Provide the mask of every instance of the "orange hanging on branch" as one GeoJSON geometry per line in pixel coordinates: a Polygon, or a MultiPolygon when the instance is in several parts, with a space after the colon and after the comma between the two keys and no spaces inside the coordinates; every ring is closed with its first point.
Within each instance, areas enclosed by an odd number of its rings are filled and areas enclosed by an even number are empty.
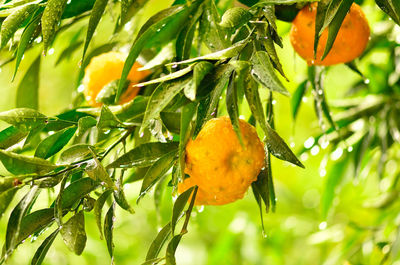
{"type": "Polygon", "coordinates": [[[220,205],[230,203],[242,198],[252,182],[256,180],[259,173],[264,165],[264,160],[265,156],[263,143],[260,140],[254,127],[242,120],[239,121],[243,140],[243,147],[240,143],[228,116],[209,120],[204,126],[197,136],[195,140],[190,140],[186,147],[186,162],[185,173],[191,177],[184,179],[184,183],[179,183],[177,192],[181,193],[193,186],[198,185],[198,190],[195,203],[197,205],[220,205]]]}
{"type": "Polygon", "coordinates": [[[297,15],[293,21],[290,33],[290,39],[293,47],[298,54],[307,61],[308,65],[325,65],[325,66],[349,62],[360,56],[365,49],[369,40],[370,32],[367,19],[360,6],[353,3],[340,28],[331,50],[321,62],[321,58],[324,52],[328,36],[328,27],[324,30],[319,39],[316,56],[314,56],[314,43],[315,23],[318,3],[313,3],[304,7],[297,15]]]}
{"type": "MultiPolygon", "coordinates": [[[[96,101],[96,97],[103,88],[105,86],[111,82],[119,79],[124,65],[125,57],[122,53],[116,52],[108,52],[92,58],[85,70],[85,75],[83,79],[84,95],[90,106],[97,107],[102,105],[102,103],[96,101]]],[[[129,84],[126,90],[122,95],[119,101],[119,105],[130,101],[137,95],[139,88],[133,86],[150,74],[150,71],[139,71],[137,70],[143,66],[136,61],[128,75],[129,84]]]]}

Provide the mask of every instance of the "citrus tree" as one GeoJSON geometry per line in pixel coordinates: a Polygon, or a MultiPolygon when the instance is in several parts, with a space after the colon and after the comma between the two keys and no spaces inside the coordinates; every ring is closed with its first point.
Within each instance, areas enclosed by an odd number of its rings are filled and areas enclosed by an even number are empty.
{"type": "MultiPolygon", "coordinates": [[[[320,201],[320,229],[324,230],[334,213],[337,186],[360,181],[363,192],[370,192],[371,183],[381,180],[384,186],[366,207],[379,209],[374,226],[366,227],[352,221],[347,224],[354,229],[341,237],[340,254],[334,248],[320,263],[333,264],[347,260],[356,264],[388,264],[397,260],[399,252],[398,219],[400,117],[400,27],[400,2],[392,0],[365,1],[375,16],[370,24],[363,10],[363,1],[345,0],[324,0],[312,2],[303,0],[179,0],[173,1],[117,0],[1,0],[0,5],[1,68],[13,68],[5,87],[22,74],[16,89],[16,108],[0,111],[0,118],[6,125],[0,133],[0,160],[3,166],[0,177],[0,216],[7,219],[0,265],[18,253],[17,247],[30,238],[41,242],[27,263],[42,264],[55,238],[62,238],[67,248],[79,256],[84,252],[87,240],[87,219],[94,218],[110,257],[105,263],[114,262],[114,248],[123,243],[113,238],[119,209],[134,214],[143,198],[153,194],[156,212],[168,211],[168,221],[161,217],[162,227],[148,246],[141,264],[176,264],[176,252],[188,229],[191,217],[201,211],[203,205],[223,205],[241,199],[250,187],[261,217],[258,225],[264,230],[265,213],[275,212],[277,205],[272,163],[298,166],[293,171],[300,175],[308,154],[315,155],[326,148],[320,172],[325,177],[320,201]],[[47,98],[40,94],[39,85],[47,82],[43,68],[49,56],[61,49],[54,67],[67,67],[63,79],[75,88],[68,108],[47,115],[39,108],[47,98]],[[273,111],[281,101],[290,101],[292,120],[309,132],[303,148],[294,148],[277,128],[290,121],[275,118],[281,114],[273,111]],[[328,103],[324,78],[335,65],[346,65],[342,71],[355,73],[354,81],[344,93],[328,103]],[[285,73],[295,60],[281,60],[284,41],[290,28],[290,42],[294,49],[306,62],[306,75],[301,67],[289,76],[285,73]],[[313,102],[319,129],[311,132],[309,122],[298,115],[303,101],[308,98],[313,102]],[[128,187],[132,182],[140,185],[134,196],[138,203],[134,208],[128,187]],[[31,58],[31,64],[22,71],[24,56],[31,58]],[[107,31],[98,30],[102,22],[108,25],[107,31]],[[366,251],[367,246],[380,252],[366,251]]],[[[336,235],[331,230],[315,236],[315,240],[336,235]]],[[[214,264],[240,264],[233,260],[214,264]]]]}

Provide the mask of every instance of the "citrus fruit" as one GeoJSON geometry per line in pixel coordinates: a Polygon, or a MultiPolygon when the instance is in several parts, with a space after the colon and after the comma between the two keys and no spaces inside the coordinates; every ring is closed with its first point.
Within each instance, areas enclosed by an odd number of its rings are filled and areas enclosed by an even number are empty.
{"type": "MultiPolygon", "coordinates": [[[[92,58],[85,70],[85,74],[83,79],[84,93],[86,99],[89,105],[96,107],[101,105],[101,103],[96,101],[96,98],[102,88],[111,82],[120,79],[123,68],[125,57],[122,53],[116,52],[107,52],[92,58]]],[[[125,92],[121,96],[119,104],[125,103],[133,99],[137,94],[140,88],[134,87],[134,85],[151,73],[148,71],[137,71],[142,66],[139,62],[135,62],[129,73],[127,78],[130,82],[125,92]]]]}
{"type": "Polygon", "coordinates": [[[265,153],[263,144],[260,140],[254,127],[241,119],[239,122],[243,140],[243,148],[240,143],[228,116],[209,120],[200,131],[195,140],[189,140],[186,149],[186,154],[185,173],[190,176],[184,179],[184,181],[178,185],[178,192],[181,193],[194,185],[198,185],[198,191],[195,203],[197,205],[220,205],[230,203],[242,198],[250,185],[256,180],[258,175],[264,164],[265,153]]]}
{"type": "Polygon", "coordinates": [[[331,65],[349,62],[360,56],[365,49],[369,40],[370,31],[366,17],[359,5],[353,3],[349,11],[345,17],[332,47],[327,56],[321,62],[321,58],[324,52],[328,35],[328,27],[323,31],[318,44],[316,58],[314,55],[314,40],[315,24],[317,8],[317,3],[313,3],[302,8],[293,21],[290,33],[290,39],[295,51],[311,65],[331,65]]]}

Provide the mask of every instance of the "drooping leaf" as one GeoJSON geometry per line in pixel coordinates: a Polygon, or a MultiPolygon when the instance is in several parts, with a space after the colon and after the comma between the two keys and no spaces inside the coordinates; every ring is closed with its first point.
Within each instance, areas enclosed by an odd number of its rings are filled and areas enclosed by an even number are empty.
{"type": "Polygon", "coordinates": [[[0,218],[1,218],[9,206],[16,193],[18,190],[18,188],[12,188],[14,189],[9,189],[6,191],[0,193],[0,218]]]}
{"type": "Polygon", "coordinates": [[[121,208],[127,211],[132,214],[136,212],[134,210],[132,207],[129,203],[125,195],[125,193],[123,188],[123,184],[122,175],[121,178],[117,179],[116,186],[117,186],[117,190],[114,190],[113,194],[116,202],[121,208]]]}
{"type": "Polygon", "coordinates": [[[263,86],[273,91],[275,91],[287,96],[291,95],[283,85],[276,75],[267,53],[263,51],[258,51],[253,54],[251,61],[253,65],[251,72],[256,81],[260,83],[263,86]]]}
{"type": "Polygon", "coordinates": [[[138,200],[139,200],[147,193],[149,189],[153,187],[159,179],[165,175],[172,166],[177,155],[177,151],[171,151],[160,158],[149,168],[144,177],[138,200]]]}
{"type": "Polygon", "coordinates": [[[62,19],[70,18],[75,17],[83,13],[92,9],[95,2],[95,0],[72,0],[68,2],[62,15],[62,19]]]}
{"type": "Polygon", "coordinates": [[[172,217],[171,222],[171,229],[173,236],[175,233],[175,228],[178,221],[189,199],[193,192],[194,188],[195,187],[191,187],[181,194],[178,197],[174,204],[173,209],[172,217]]]}
{"type": "Polygon", "coordinates": [[[175,253],[178,246],[182,237],[182,234],[178,234],[172,238],[167,247],[166,256],[166,265],[176,265],[175,253]]]}
{"type": "Polygon", "coordinates": [[[105,129],[119,127],[123,125],[121,121],[116,117],[106,105],[103,105],[101,109],[101,111],[99,119],[96,126],[100,129],[105,129]]]}
{"type": "Polygon", "coordinates": [[[87,130],[95,126],[96,126],[97,122],[98,121],[94,118],[90,116],[86,116],[79,119],[78,124],[77,136],[79,137],[83,135],[87,130]]]}
{"type": "Polygon", "coordinates": [[[93,36],[95,31],[108,3],[108,0],[96,0],[92,9],[91,14],[89,21],[87,33],[84,46],[82,59],[84,59],[86,54],[87,49],[93,36]]]}
{"type": "Polygon", "coordinates": [[[196,63],[193,70],[193,76],[191,80],[185,85],[184,89],[184,93],[187,98],[193,101],[195,100],[196,96],[197,90],[205,76],[214,68],[213,64],[207,61],[201,61],[197,63],[196,63]]]}
{"type": "Polygon", "coordinates": [[[155,142],[151,143],[142,144],[131,150],[117,159],[107,166],[107,168],[115,168],[122,167],[120,168],[129,167],[145,167],[150,166],[160,158],[164,155],[174,150],[177,150],[178,146],[178,142],[174,142],[164,143],[155,142]]]}
{"type": "Polygon", "coordinates": [[[75,144],[77,145],[73,145],[61,153],[59,160],[59,163],[65,164],[78,162],[90,157],[91,153],[91,150],[93,147],[87,144],[75,144]]]}
{"type": "Polygon", "coordinates": [[[104,183],[107,187],[114,189],[117,189],[115,184],[104,167],[97,158],[96,158],[93,153],[93,159],[88,161],[85,170],[89,177],[96,181],[100,181],[104,183]]]}
{"type": "Polygon", "coordinates": [[[38,109],[39,80],[40,62],[40,56],[38,56],[31,65],[28,69],[17,88],[16,105],[17,108],[28,108],[36,110],[38,109]]]}
{"type": "Polygon", "coordinates": [[[48,118],[44,115],[32,109],[22,108],[19,108],[7,111],[0,112],[0,119],[10,124],[23,131],[30,131],[36,128],[46,125],[48,118]]]}
{"type": "Polygon", "coordinates": [[[293,119],[296,119],[297,114],[303,98],[307,90],[307,87],[308,81],[306,80],[299,85],[293,94],[291,100],[292,111],[292,115],[293,119]]]}
{"type": "Polygon", "coordinates": [[[115,220],[115,203],[113,203],[110,207],[106,214],[104,222],[104,235],[106,240],[107,246],[108,251],[111,258],[113,259],[114,253],[113,233],[114,224],[115,220]]]}
{"type": "Polygon", "coordinates": [[[27,156],[18,154],[8,151],[0,150],[0,160],[3,164],[6,169],[11,173],[17,175],[29,174],[34,173],[41,174],[49,172],[59,167],[46,160],[40,158],[27,156]]]}
{"type": "MultiPolygon", "coordinates": [[[[319,2],[318,2],[316,14],[315,24],[314,41],[314,57],[316,57],[317,51],[318,46],[320,37],[323,31],[322,29],[324,26],[325,22],[326,12],[329,6],[330,2],[329,0],[323,0],[319,2]]],[[[331,21],[331,20],[326,24],[328,25],[331,21]]],[[[337,0],[335,0],[330,3],[336,2],[335,1],[337,0]]]]}
{"type": "Polygon", "coordinates": [[[21,36],[18,46],[16,54],[16,61],[15,68],[12,80],[14,80],[15,77],[23,56],[27,47],[32,41],[32,39],[37,28],[40,22],[41,17],[41,13],[34,16],[29,23],[25,28],[21,36]]]}
{"type": "Polygon", "coordinates": [[[375,0],[376,4],[386,13],[399,25],[400,25],[400,5],[398,1],[394,0],[375,0]]]}
{"type": "Polygon", "coordinates": [[[82,178],[73,182],[63,191],[63,195],[61,199],[61,203],[62,209],[70,209],[75,203],[81,199],[86,195],[95,189],[99,186],[99,184],[95,182],[90,178],[82,178]]]}
{"type": "Polygon", "coordinates": [[[14,35],[15,33],[24,22],[27,18],[28,19],[31,14],[38,8],[38,4],[29,4],[16,9],[13,13],[6,18],[1,25],[0,38],[1,36],[1,43],[0,47],[3,48],[14,35]]]}
{"type": "Polygon", "coordinates": [[[103,193],[102,193],[96,201],[95,205],[94,206],[94,213],[96,221],[97,227],[99,228],[100,234],[100,239],[103,239],[102,217],[102,210],[104,205],[106,201],[112,193],[112,191],[111,190],[107,190],[103,193]]]}
{"type": "Polygon", "coordinates": [[[170,222],[162,228],[159,232],[157,236],[153,241],[152,244],[151,244],[146,256],[146,261],[150,261],[154,259],[156,259],[164,244],[165,244],[171,233],[171,224],[170,222]]]}
{"type": "Polygon", "coordinates": [[[156,79],[151,80],[146,82],[139,83],[134,86],[138,87],[142,87],[153,84],[160,83],[176,79],[183,76],[187,74],[193,70],[194,65],[191,65],[183,69],[169,74],[156,79]]]}
{"type": "Polygon", "coordinates": [[[87,238],[86,234],[85,227],[84,211],[80,211],[70,218],[67,222],[63,224],[62,229],[61,227],[60,232],[64,241],[68,248],[72,251],[77,255],[81,255],[86,245],[87,238]]]}
{"type": "Polygon", "coordinates": [[[50,248],[58,234],[60,230],[58,229],[55,230],[55,231],[46,238],[40,246],[35,253],[34,257],[32,258],[31,265],[41,265],[50,248]]]}
{"type": "Polygon", "coordinates": [[[240,143],[243,145],[243,140],[242,135],[239,124],[239,109],[238,104],[237,89],[238,83],[236,82],[239,77],[238,77],[234,74],[233,74],[230,79],[226,94],[226,104],[231,123],[240,143]]]}
{"type": "Polygon", "coordinates": [[[234,7],[227,10],[222,17],[220,24],[223,27],[227,28],[236,29],[240,27],[246,23],[252,18],[252,14],[246,9],[241,7],[234,7]]]}
{"type": "Polygon", "coordinates": [[[75,127],[71,127],[62,130],[51,135],[43,140],[38,146],[35,152],[35,157],[46,159],[52,156],[57,153],[66,145],[67,145],[70,140],[74,135],[77,128],[75,127]]]}

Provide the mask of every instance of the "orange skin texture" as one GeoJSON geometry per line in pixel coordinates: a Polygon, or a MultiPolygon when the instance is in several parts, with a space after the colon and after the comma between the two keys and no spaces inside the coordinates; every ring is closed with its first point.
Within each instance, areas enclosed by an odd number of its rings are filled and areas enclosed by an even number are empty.
{"type": "Polygon", "coordinates": [[[315,60],[314,55],[314,43],[315,23],[317,8],[317,3],[313,3],[304,7],[297,15],[292,24],[290,32],[290,38],[292,45],[295,50],[302,58],[306,60],[309,65],[325,65],[325,66],[349,62],[360,56],[363,52],[368,44],[370,33],[370,29],[365,15],[359,5],[353,3],[340,28],[332,48],[324,60],[320,60],[325,49],[328,35],[328,27],[324,30],[320,38],[317,49],[317,55],[315,60]]]}
{"type": "MultiPolygon", "coordinates": [[[[86,99],[89,105],[95,107],[101,106],[103,104],[96,101],[96,97],[103,87],[112,81],[120,79],[125,61],[125,57],[122,53],[116,52],[108,52],[92,58],[85,70],[85,75],[83,79],[84,93],[86,99]]],[[[127,89],[121,96],[119,104],[122,104],[131,101],[137,94],[140,88],[133,86],[150,74],[150,71],[139,71],[137,70],[143,66],[137,62],[135,62],[129,73],[127,78],[130,82],[130,83],[127,89]]]]}
{"type": "Polygon", "coordinates": [[[194,141],[190,139],[186,147],[186,154],[185,173],[191,176],[178,185],[178,192],[181,193],[193,186],[197,184],[198,188],[195,203],[197,205],[221,205],[233,202],[242,198],[252,182],[256,181],[258,174],[264,166],[265,153],[263,144],[260,140],[254,127],[243,120],[239,120],[240,128],[242,133],[244,148],[241,145],[233,128],[229,117],[222,117],[209,120],[204,126],[194,141]]]}

